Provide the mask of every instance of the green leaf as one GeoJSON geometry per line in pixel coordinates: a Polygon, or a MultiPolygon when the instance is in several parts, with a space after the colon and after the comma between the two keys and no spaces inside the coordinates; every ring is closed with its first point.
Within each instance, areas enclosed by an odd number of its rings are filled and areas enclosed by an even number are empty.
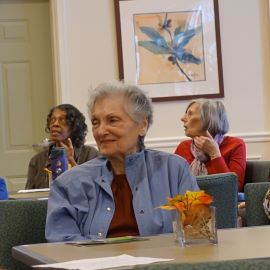
{"type": "Polygon", "coordinates": [[[158,32],[154,29],[151,27],[146,27],[142,26],[141,28],[140,26],[140,30],[150,38],[151,38],[154,43],[159,46],[164,47],[168,47],[168,45],[166,41],[163,36],[161,36],[159,32],[158,32]]]}
{"type": "Polygon", "coordinates": [[[151,41],[140,41],[139,40],[138,45],[143,47],[149,51],[155,54],[171,54],[172,52],[170,48],[168,47],[163,47],[156,44],[155,42],[151,41]]]}
{"type": "Polygon", "coordinates": [[[174,32],[174,36],[176,36],[182,32],[181,30],[181,26],[177,26],[179,27],[176,27],[174,32]]]}
{"type": "Polygon", "coordinates": [[[190,29],[184,32],[180,32],[179,34],[174,36],[173,44],[174,48],[174,49],[178,51],[180,49],[182,50],[193,37],[203,29],[201,27],[197,27],[197,28],[190,29]]]}

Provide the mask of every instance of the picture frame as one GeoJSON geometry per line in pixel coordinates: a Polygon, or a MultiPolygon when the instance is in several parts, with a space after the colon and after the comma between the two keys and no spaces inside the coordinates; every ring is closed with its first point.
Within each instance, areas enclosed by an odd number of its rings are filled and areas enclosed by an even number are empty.
{"type": "Polygon", "coordinates": [[[147,92],[152,101],[164,101],[183,100],[199,98],[219,98],[224,97],[224,89],[222,65],[218,0],[157,0],[153,1],[145,0],[115,0],[115,10],[119,71],[119,78],[127,83],[135,84],[147,92]]]}

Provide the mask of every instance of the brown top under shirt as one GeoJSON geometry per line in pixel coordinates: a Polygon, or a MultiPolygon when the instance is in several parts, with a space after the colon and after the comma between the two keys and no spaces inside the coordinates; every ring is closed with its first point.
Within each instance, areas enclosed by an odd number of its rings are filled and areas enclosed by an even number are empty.
{"type": "Polygon", "coordinates": [[[139,232],[134,212],[132,201],[133,198],[131,190],[127,180],[126,175],[115,175],[111,186],[113,194],[115,205],[115,211],[108,232],[107,237],[115,237],[133,235],[139,235],[139,232]]]}

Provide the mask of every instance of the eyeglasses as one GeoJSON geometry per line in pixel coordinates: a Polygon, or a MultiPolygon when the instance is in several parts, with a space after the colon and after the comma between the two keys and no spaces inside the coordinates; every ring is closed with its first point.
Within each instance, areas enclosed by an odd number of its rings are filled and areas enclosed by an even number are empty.
{"type": "Polygon", "coordinates": [[[67,122],[65,118],[61,118],[61,117],[59,118],[53,117],[49,120],[49,124],[50,126],[56,124],[54,123],[58,122],[58,125],[64,126],[67,125],[67,122]]]}

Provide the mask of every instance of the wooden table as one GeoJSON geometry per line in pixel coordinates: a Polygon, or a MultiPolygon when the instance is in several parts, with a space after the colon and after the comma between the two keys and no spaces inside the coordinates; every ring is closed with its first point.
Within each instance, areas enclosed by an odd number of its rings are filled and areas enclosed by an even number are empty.
{"type": "Polygon", "coordinates": [[[111,244],[84,246],[78,246],[62,243],[48,243],[29,245],[18,246],[12,248],[12,254],[14,258],[28,265],[43,264],[68,261],[72,260],[114,256],[125,254],[136,256],[170,258],[174,259],[173,263],[196,262],[204,262],[234,260],[262,258],[269,258],[270,226],[255,227],[232,229],[226,229],[218,230],[218,245],[199,245],[187,247],[180,247],[178,243],[174,240],[174,234],[168,234],[150,237],[148,241],[141,241],[117,244],[111,244]]]}
{"type": "Polygon", "coordinates": [[[49,195],[49,192],[47,191],[39,191],[37,192],[21,193],[19,193],[9,194],[9,200],[23,200],[32,199],[30,200],[37,199],[47,199],[49,195]]]}

